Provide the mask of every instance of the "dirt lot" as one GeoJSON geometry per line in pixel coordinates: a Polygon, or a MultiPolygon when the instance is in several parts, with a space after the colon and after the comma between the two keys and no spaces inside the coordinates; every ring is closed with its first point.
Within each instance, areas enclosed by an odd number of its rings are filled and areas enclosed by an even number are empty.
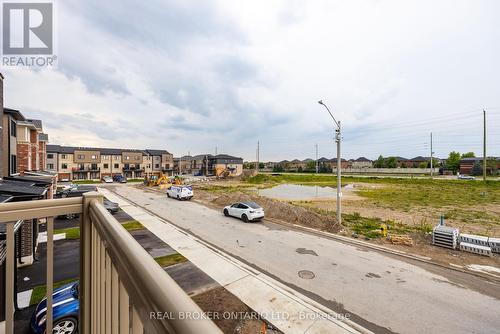
{"type": "Polygon", "coordinates": [[[252,334],[264,333],[271,334],[281,333],[275,329],[267,328],[267,324],[258,318],[258,314],[254,312],[237,298],[222,287],[219,288],[212,289],[204,293],[193,296],[193,300],[199,305],[202,310],[208,314],[213,314],[212,319],[217,326],[225,333],[252,334]]]}

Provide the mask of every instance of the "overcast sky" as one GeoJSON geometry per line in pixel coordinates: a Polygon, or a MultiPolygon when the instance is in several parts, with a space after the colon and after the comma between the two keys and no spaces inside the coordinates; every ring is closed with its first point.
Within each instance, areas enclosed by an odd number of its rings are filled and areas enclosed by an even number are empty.
{"type": "Polygon", "coordinates": [[[482,109],[486,107],[488,118],[488,154],[500,156],[500,1],[375,1],[197,1],[65,0],[57,2],[57,45],[58,65],[56,69],[35,71],[17,68],[2,68],[5,78],[5,106],[20,109],[26,116],[42,119],[51,143],[68,145],[167,149],[176,156],[187,154],[222,152],[253,160],[258,139],[261,145],[261,161],[316,157],[314,145],[318,144],[320,156],[335,157],[332,122],[326,111],[316,100],[323,99],[343,125],[343,158],[397,155],[410,158],[419,155],[429,156],[430,131],[434,134],[434,155],[445,158],[450,150],[482,152],[482,109]]]}

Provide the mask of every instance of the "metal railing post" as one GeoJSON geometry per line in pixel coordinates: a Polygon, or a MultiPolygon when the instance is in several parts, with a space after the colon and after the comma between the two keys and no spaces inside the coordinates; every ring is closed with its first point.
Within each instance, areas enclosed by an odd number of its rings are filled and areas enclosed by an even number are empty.
{"type": "Polygon", "coordinates": [[[15,278],[14,265],[15,258],[14,249],[14,223],[7,223],[6,228],[7,235],[6,242],[6,277],[5,310],[5,333],[13,333],[14,325],[14,298],[18,298],[14,295],[14,276],[15,278]]]}
{"type": "Polygon", "coordinates": [[[52,333],[53,325],[53,281],[54,247],[53,232],[54,218],[48,216],[46,225],[47,227],[47,246],[46,255],[47,259],[46,270],[46,333],[52,333]]]}
{"type": "Polygon", "coordinates": [[[88,192],[83,194],[83,212],[80,219],[80,274],[79,297],[80,303],[79,314],[79,333],[86,334],[91,334],[91,270],[92,247],[91,240],[92,236],[91,221],[89,213],[89,209],[91,201],[95,200],[101,203],[103,202],[103,196],[97,192],[88,192]]]}

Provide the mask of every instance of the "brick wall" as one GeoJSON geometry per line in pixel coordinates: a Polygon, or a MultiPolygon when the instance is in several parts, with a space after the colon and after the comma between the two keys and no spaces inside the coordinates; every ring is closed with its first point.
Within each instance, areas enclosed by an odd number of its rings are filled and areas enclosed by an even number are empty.
{"type": "Polygon", "coordinates": [[[38,135],[37,131],[31,129],[30,133],[31,153],[31,163],[30,170],[38,170],[38,163],[37,165],[39,152],[38,147],[38,135]]]}
{"type": "Polygon", "coordinates": [[[46,142],[42,141],[39,141],[39,148],[38,152],[39,160],[39,164],[37,170],[45,170],[46,168],[46,142]]]}
{"type": "Polygon", "coordinates": [[[21,237],[21,255],[22,257],[31,256],[33,253],[33,226],[32,221],[28,220],[23,222],[20,228],[18,233],[20,233],[21,237]]]}
{"type": "Polygon", "coordinates": [[[27,170],[31,170],[31,165],[29,160],[31,160],[29,158],[31,154],[31,148],[29,143],[18,143],[17,146],[17,173],[21,173],[27,170]]]}

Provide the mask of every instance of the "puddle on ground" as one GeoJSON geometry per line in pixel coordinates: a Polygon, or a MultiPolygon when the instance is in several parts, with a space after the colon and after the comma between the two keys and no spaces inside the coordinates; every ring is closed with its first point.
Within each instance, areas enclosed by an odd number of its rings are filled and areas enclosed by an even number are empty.
{"type": "Polygon", "coordinates": [[[336,189],[331,187],[311,186],[300,185],[290,184],[281,184],[271,188],[261,189],[257,191],[259,195],[275,199],[292,200],[299,200],[322,199],[336,198],[336,189]]]}
{"type": "Polygon", "coordinates": [[[315,274],[311,271],[307,270],[301,270],[298,272],[298,276],[301,278],[306,279],[311,279],[315,278],[315,274]]]}
{"type": "Polygon", "coordinates": [[[309,250],[305,248],[297,248],[296,251],[297,253],[302,254],[306,254],[311,255],[318,256],[318,254],[312,250],[309,250]]]}

